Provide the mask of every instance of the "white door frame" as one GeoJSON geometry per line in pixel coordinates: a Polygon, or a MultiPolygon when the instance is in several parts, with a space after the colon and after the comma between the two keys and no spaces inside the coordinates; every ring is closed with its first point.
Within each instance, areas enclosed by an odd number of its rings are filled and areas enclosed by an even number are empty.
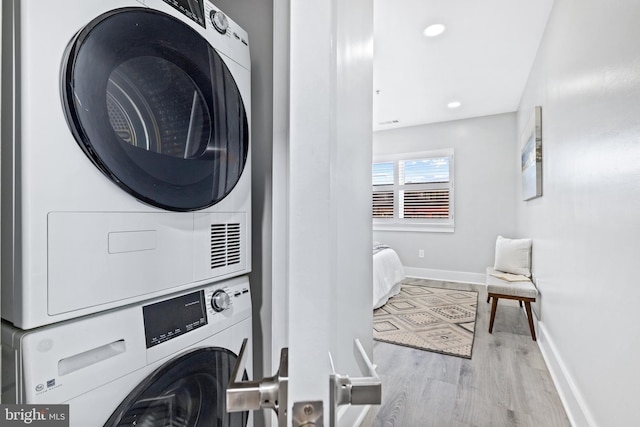
{"type": "Polygon", "coordinates": [[[299,400],[320,400],[324,401],[325,425],[329,426],[329,350],[340,373],[358,376],[359,371],[353,355],[353,338],[358,338],[371,356],[372,338],[370,174],[371,170],[373,0],[301,2],[274,0],[274,112],[273,169],[273,286],[272,302],[273,324],[272,369],[277,371],[280,347],[289,347],[289,407],[299,400]]]}

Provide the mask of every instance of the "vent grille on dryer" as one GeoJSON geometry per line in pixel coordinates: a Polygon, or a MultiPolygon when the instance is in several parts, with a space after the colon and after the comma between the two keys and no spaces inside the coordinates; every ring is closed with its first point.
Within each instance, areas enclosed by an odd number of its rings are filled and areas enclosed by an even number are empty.
{"type": "Polygon", "coordinates": [[[227,259],[228,265],[231,265],[240,263],[240,224],[228,224],[227,233],[227,259]]]}
{"type": "Polygon", "coordinates": [[[240,263],[241,251],[240,243],[241,239],[241,230],[239,222],[229,224],[211,224],[211,268],[214,269],[240,263]]]}

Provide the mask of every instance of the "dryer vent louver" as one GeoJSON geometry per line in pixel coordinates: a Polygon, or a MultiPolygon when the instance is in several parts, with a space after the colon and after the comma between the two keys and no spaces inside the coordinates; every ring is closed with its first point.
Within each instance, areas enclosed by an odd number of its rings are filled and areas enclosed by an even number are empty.
{"type": "Polygon", "coordinates": [[[241,253],[241,229],[239,223],[231,223],[227,224],[211,224],[211,268],[214,269],[240,263],[241,253]]]}

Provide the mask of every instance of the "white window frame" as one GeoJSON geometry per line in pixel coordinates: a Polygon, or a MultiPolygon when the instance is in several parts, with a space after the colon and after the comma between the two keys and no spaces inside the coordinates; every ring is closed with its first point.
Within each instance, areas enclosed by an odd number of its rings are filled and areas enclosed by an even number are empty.
{"type": "Polygon", "coordinates": [[[455,227],[454,196],[454,148],[387,155],[374,155],[372,164],[394,162],[394,184],[372,186],[372,196],[374,191],[394,191],[394,218],[372,218],[373,231],[404,231],[427,232],[453,232],[455,227]],[[449,218],[399,218],[400,206],[400,192],[410,185],[415,189],[426,188],[447,188],[449,192],[449,218]],[[398,166],[400,161],[420,160],[438,157],[449,157],[449,182],[445,183],[401,185],[398,166]]]}

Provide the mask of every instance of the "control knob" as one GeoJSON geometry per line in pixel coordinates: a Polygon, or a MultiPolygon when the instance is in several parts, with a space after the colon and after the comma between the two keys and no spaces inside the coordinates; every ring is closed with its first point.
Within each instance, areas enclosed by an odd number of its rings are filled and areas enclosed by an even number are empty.
{"type": "Polygon", "coordinates": [[[225,14],[220,11],[216,11],[212,10],[210,13],[210,18],[213,25],[216,30],[221,34],[225,34],[229,26],[228,20],[225,14]]]}
{"type": "Polygon", "coordinates": [[[230,298],[228,294],[222,289],[217,289],[214,293],[211,298],[211,306],[215,312],[222,312],[230,307],[230,298]]]}

